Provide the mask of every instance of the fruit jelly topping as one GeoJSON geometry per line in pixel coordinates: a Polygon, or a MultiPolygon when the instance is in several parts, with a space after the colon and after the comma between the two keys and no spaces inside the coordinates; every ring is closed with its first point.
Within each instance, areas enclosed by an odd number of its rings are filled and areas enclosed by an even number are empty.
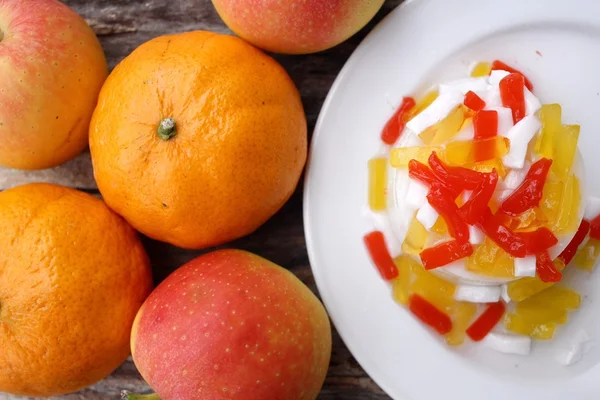
{"type": "Polygon", "coordinates": [[[409,179],[405,200],[414,213],[401,245],[402,254],[393,259],[386,241],[395,239],[377,230],[365,235],[364,242],[380,275],[392,285],[394,300],[408,307],[416,317],[442,335],[450,345],[462,344],[466,335],[502,352],[528,355],[532,339],[552,339],[557,326],[567,322],[567,311],[579,307],[579,295],[569,289],[554,285],[562,279],[562,271],[571,261],[582,269],[592,270],[600,253],[600,199],[589,199],[585,219],[580,221],[581,195],[578,178],[573,171],[580,126],[563,124],[560,104],[541,104],[532,92],[533,84],[519,71],[498,60],[491,63],[478,63],[471,72],[472,77],[442,84],[417,101],[406,96],[382,130],[381,139],[389,147],[389,159],[380,156],[369,161],[369,206],[372,211],[382,213],[388,208],[388,167],[407,171],[409,179]],[[497,278],[521,278],[500,286],[454,285],[429,271],[449,265],[462,258],[468,271],[497,278]],[[549,250],[558,244],[557,236],[576,232],[559,257],[552,261],[549,250]],[[491,332],[501,320],[510,334],[491,332]],[[477,319],[477,303],[488,303],[477,319]],[[515,301],[517,305],[506,313],[506,301],[515,301]],[[405,142],[409,146],[396,146],[405,134],[405,142]]]}

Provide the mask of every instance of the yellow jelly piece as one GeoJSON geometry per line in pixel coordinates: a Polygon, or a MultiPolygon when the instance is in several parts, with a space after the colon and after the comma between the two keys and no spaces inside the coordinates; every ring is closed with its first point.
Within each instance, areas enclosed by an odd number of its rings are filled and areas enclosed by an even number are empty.
{"type": "Polygon", "coordinates": [[[532,307],[566,309],[576,309],[580,307],[581,298],[579,294],[571,289],[561,286],[554,285],[543,291],[521,302],[520,305],[525,308],[532,307]]]}
{"type": "Polygon", "coordinates": [[[478,161],[486,161],[484,160],[477,160],[475,157],[475,145],[493,149],[490,153],[490,159],[496,158],[500,158],[507,154],[510,146],[510,142],[508,138],[500,136],[496,136],[487,139],[479,140],[477,144],[473,141],[457,141],[448,143],[446,147],[445,157],[448,162],[452,164],[462,166],[466,164],[473,164],[478,161]]]}
{"type": "Polygon", "coordinates": [[[528,231],[533,231],[539,228],[546,222],[546,218],[539,208],[534,207],[527,210],[521,214],[517,216],[509,218],[506,222],[506,226],[515,231],[523,232],[528,231]]]}
{"type": "Polygon", "coordinates": [[[541,107],[539,116],[542,124],[541,132],[536,141],[534,149],[537,154],[543,157],[552,159],[551,171],[558,179],[563,180],[567,178],[571,172],[577,149],[577,145],[580,132],[580,125],[563,125],[561,120],[562,116],[562,110],[560,104],[546,104],[541,107]]]}
{"type": "Polygon", "coordinates": [[[507,287],[507,291],[509,296],[513,301],[520,302],[552,286],[554,283],[548,283],[542,282],[539,278],[535,277],[526,277],[512,282],[508,283],[507,287]]]}
{"type": "Polygon", "coordinates": [[[468,109],[464,105],[459,105],[438,123],[428,128],[419,134],[424,143],[428,145],[439,145],[445,143],[454,137],[459,132],[469,113],[468,109]]]}
{"type": "Polygon", "coordinates": [[[529,321],[534,323],[541,324],[550,322],[560,324],[565,324],[568,319],[568,313],[566,309],[560,308],[553,308],[536,305],[531,306],[523,302],[517,304],[515,309],[518,314],[529,321]]]}
{"type": "Polygon", "coordinates": [[[368,161],[369,176],[369,205],[372,211],[384,211],[387,207],[387,197],[386,193],[387,181],[387,159],[383,158],[375,158],[368,161]]]}
{"type": "Polygon", "coordinates": [[[431,105],[437,98],[439,93],[437,89],[429,92],[424,95],[411,110],[408,118],[411,119],[419,114],[425,109],[431,105]]]}
{"type": "Polygon", "coordinates": [[[538,136],[535,147],[535,151],[542,157],[554,159],[555,144],[555,140],[559,133],[562,127],[562,110],[560,104],[543,104],[540,110],[539,115],[542,125],[541,134],[538,136]]]}
{"type": "Polygon", "coordinates": [[[469,326],[477,311],[477,307],[475,304],[466,302],[456,302],[452,312],[453,325],[451,331],[445,337],[446,343],[453,346],[461,345],[464,342],[466,330],[469,326]]]}
{"type": "Polygon", "coordinates": [[[449,234],[447,224],[444,218],[440,216],[437,219],[431,230],[439,235],[443,236],[447,236],[449,234]]]}
{"type": "Polygon", "coordinates": [[[553,161],[550,170],[560,179],[566,179],[571,172],[577,150],[577,145],[580,132],[580,125],[563,125],[559,131],[559,133],[556,137],[553,145],[555,150],[553,156],[553,161]]]}
{"type": "Polygon", "coordinates": [[[454,284],[441,278],[430,272],[425,270],[421,266],[421,270],[416,274],[416,278],[410,287],[410,291],[419,295],[427,300],[441,310],[449,311],[456,302],[453,297],[456,287],[454,284]]]}
{"type": "Polygon", "coordinates": [[[422,268],[415,260],[408,256],[403,255],[396,258],[394,262],[398,270],[398,277],[392,281],[393,297],[399,304],[407,305],[408,301],[410,284],[413,278],[413,270],[416,268],[422,268]]]}
{"type": "Polygon", "coordinates": [[[553,231],[557,234],[563,234],[575,232],[579,225],[579,212],[581,197],[578,178],[574,175],[570,175],[565,184],[555,225],[553,231]]]}
{"type": "Polygon", "coordinates": [[[506,169],[501,159],[496,158],[494,159],[478,162],[468,167],[476,171],[484,173],[490,173],[494,168],[501,179],[504,179],[507,174],[506,169]]]}
{"type": "Polygon", "coordinates": [[[540,202],[539,207],[548,222],[548,228],[552,230],[557,219],[558,213],[560,208],[562,196],[564,189],[564,182],[548,179],[547,180],[544,185],[542,198],[540,202]]]}
{"type": "Polygon", "coordinates": [[[402,250],[405,254],[414,255],[419,255],[423,250],[425,246],[428,236],[428,232],[424,226],[414,217],[413,218],[408,229],[404,242],[402,244],[402,250]]]}
{"type": "Polygon", "coordinates": [[[483,243],[475,248],[474,252],[467,260],[466,269],[473,272],[488,276],[509,278],[514,276],[514,263],[513,258],[490,239],[486,237],[483,243]]]}
{"type": "Polygon", "coordinates": [[[589,238],[587,243],[581,248],[577,252],[575,256],[573,261],[575,265],[579,268],[592,272],[600,255],[600,241],[596,239],[589,238]]]}
{"type": "Polygon", "coordinates": [[[492,67],[491,63],[487,62],[480,62],[475,65],[475,66],[471,72],[471,77],[482,77],[490,75],[492,68],[492,67]]]}
{"type": "Polygon", "coordinates": [[[512,332],[524,335],[526,335],[539,340],[549,340],[553,338],[556,327],[556,323],[550,322],[540,324],[529,320],[524,316],[512,313],[507,313],[504,320],[504,325],[506,329],[512,332]]]}
{"type": "Polygon", "coordinates": [[[435,151],[439,154],[442,150],[442,148],[438,146],[417,146],[415,147],[393,148],[390,151],[390,163],[392,167],[399,168],[407,168],[410,160],[416,160],[427,165],[429,156],[435,151]]]}
{"type": "MultiPolygon", "coordinates": [[[[537,277],[527,277],[508,283],[507,288],[508,294],[511,299],[516,302],[521,302],[555,285],[555,283],[547,283],[543,282],[537,277]]],[[[557,269],[561,272],[565,267],[564,262],[560,259],[555,259],[554,263],[557,269]]]]}

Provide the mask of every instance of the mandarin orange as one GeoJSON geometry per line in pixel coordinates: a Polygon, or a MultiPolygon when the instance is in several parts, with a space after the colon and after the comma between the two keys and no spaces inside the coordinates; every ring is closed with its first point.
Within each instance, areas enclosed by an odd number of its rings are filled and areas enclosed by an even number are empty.
{"type": "Polygon", "coordinates": [[[237,37],[200,31],[156,38],[142,45],[116,67],[103,88],[90,126],[90,144],[95,176],[100,190],[107,204],[147,236],[185,248],[200,248],[220,244],[251,233],[279,210],[292,194],[299,180],[307,155],[307,130],[305,114],[297,89],[285,70],[272,58],[237,37]]]}
{"type": "Polygon", "coordinates": [[[0,192],[0,392],[39,397],[76,391],[101,379],[118,367],[128,357],[130,332],[136,314],[152,287],[152,278],[148,260],[137,234],[124,220],[109,209],[102,201],[82,192],[60,186],[45,184],[31,184],[0,192]]]}

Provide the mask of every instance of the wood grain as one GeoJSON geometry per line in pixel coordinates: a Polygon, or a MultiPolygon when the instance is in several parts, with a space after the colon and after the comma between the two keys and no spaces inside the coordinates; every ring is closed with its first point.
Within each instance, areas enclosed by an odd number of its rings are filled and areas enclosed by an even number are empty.
{"type": "MultiPolygon", "coordinates": [[[[210,0],[62,0],[83,16],[99,36],[111,69],[140,44],[150,39],[163,34],[201,29],[225,33],[230,33],[214,10],[210,0]]],[[[291,270],[317,294],[317,290],[310,268],[305,245],[302,218],[302,183],[299,188],[282,210],[257,231],[247,237],[225,246],[249,250],[291,270]]],[[[301,93],[309,124],[309,132],[313,130],[320,109],[331,85],[347,59],[366,34],[386,15],[403,0],[387,0],[383,8],[366,28],[346,42],[330,50],[317,54],[302,56],[274,56],[290,73],[301,93]]],[[[334,330],[334,346],[329,373],[319,399],[380,400],[389,398],[366,374],[358,364],[343,343],[338,334],[334,330]]],[[[0,189],[31,181],[55,182],[81,188],[97,195],[88,156],[84,154],[77,160],[54,170],[23,173],[19,171],[0,170],[0,189]]],[[[52,398],[58,400],[96,400],[118,399],[121,389],[145,392],[149,389],[137,372],[132,362],[128,360],[109,377],[87,389],[78,393],[52,398]]],[[[156,281],[161,280],[183,263],[202,253],[197,251],[187,251],[165,244],[145,239],[145,244],[151,258],[156,281]]],[[[0,400],[26,399],[0,394],[0,400]]]]}

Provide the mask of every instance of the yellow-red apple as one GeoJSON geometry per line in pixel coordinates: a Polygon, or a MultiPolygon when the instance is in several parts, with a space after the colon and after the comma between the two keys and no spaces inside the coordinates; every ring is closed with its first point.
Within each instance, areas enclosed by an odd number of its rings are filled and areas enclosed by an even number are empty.
{"type": "MultiPolygon", "coordinates": [[[[322,305],[314,294],[290,272],[254,254],[237,250],[220,250],[202,256],[179,268],[157,287],[138,312],[132,332],[131,344],[134,361],[141,374],[162,400],[208,400],[232,399],[255,400],[312,400],[317,397],[327,372],[331,351],[331,330],[328,317],[322,305]]],[[[128,399],[137,399],[136,395],[129,395],[128,399]]]]}
{"type": "Polygon", "coordinates": [[[107,65],[103,51],[93,31],[77,13],[57,0],[0,0],[0,166],[24,169],[39,169],[58,165],[74,157],[86,148],[90,121],[100,89],[107,75],[107,65]]]}
{"type": "Polygon", "coordinates": [[[328,49],[344,41],[364,27],[374,16],[383,4],[385,0],[217,0],[212,0],[217,12],[232,31],[256,46],[272,52],[292,54],[306,54],[328,49]]]}

